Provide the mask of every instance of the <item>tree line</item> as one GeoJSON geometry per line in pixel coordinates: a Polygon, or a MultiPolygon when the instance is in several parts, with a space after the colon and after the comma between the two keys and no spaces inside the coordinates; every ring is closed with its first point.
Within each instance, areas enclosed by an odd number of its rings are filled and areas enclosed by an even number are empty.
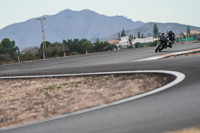
{"type": "Polygon", "coordinates": [[[98,52],[113,50],[116,47],[113,45],[111,45],[107,42],[100,42],[99,39],[94,43],[91,42],[86,39],[80,39],[82,40],[76,39],[72,39],[64,40],[61,42],[56,42],[52,43],[48,41],[45,42],[46,46],[45,45],[45,49],[43,49],[43,43],[41,43],[39,47],[31,47],[27,48],[22,51],[19,50],[18,46],[15,45],[15,41],[11,41],[10,39],[6,38],[2,40],[0,44],[0,64],[8,63],[9,62],[13,63],[23,61],[36,60],[43,59],[43,55],[44,53],[46,58],[50,58],[66,56],[82,54],[98,52]]]}

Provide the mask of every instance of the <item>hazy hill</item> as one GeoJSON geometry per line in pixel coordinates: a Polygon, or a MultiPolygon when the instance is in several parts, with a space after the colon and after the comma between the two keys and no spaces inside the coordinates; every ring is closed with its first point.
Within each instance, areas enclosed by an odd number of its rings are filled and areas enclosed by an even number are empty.
{"type": "MultiPolygon", "coordinates": [[[[115,16],[111,17],[103,15],[101,15],[89,10],[75,11],[69,10],[65,10],[55,15],[47,16],[41,16],[46,18],[45,22],[44,20],[45,30],[46,40],[52,42],[57,42],[55,41],[61,42],[64,38],[66,41],[69,37],[70,39],[77,38],[81,39],[84,38],[88,39],[95,38],[101,38],[109,36],[117,32],[122,30],[124,28],[125,30],[134,29],[139,27],[144,24],[141,22],[135,22],[122,16],[115,16]]],[[[36,21],[36,17],[25,22],[13,24],[4,28],[0,31],[0,41],[4,38],[8,38],[12,40],[15,40],[17,46],[18,46],[22,49],[26,47],[34,46],[38,46],[42,41],[41,32],[41,26],[39,21],[36,21]]]]}
{"type": "MultiPolygon", "coordinates": [[[[186,32],[187,26],[189,25],[186,25],[175,23],[156,23],[158,27],[160,33],[164,33],[164,32],[172,30],[177,36],[178,34],[186,32]]],[[[126,30],[126,34],[128,35],[132,35],[136,37],[138,36],[138,32],[140,32],[140,34],[142,34],[146,37],[154,36],[153,35],[153,27],[155,23],[151,22],[147,23],[138,28],[130,30],[126,30]]],[[[99,39],[105,41],[114,39],[118,38],[118,34],[120,31],[112,35],[105,38],[104,38],[99,39]]],[[[200,27],[190,26],[189,24],[191,30],[198,30],[199,32],[200,28],[200,27]]]]}

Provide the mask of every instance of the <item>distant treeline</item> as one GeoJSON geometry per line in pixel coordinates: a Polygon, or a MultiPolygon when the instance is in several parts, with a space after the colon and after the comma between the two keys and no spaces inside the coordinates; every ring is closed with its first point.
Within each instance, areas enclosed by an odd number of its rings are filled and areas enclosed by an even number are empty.
{"type": "Polygon", "coordinates": [[[97,39],[98,40],[94,43],[92,43],[86,39],[80,39],[82,40],[77,39],[73,39],[63,40],[62,43],[58,42],[56,42],[52,43],[47,41],[43,44],[42,42],[40,45],[40,47],[33,47],[27,48],[22,51],[20,51],[18,47],[15,45],[15,41],[11,41],[7,38],[6,38],[2,40],[0,44],[0,64],[9,63],[13,63],[17,62],[22,61],[36,60],[43,59],[43,52],[46,58],[48,58],[59,57],[73,55],[83,54],[97,52],[107,51],[112,50],[116,47],[115,45],[111,45],[107,42],[101,42],[97,39]],[[44,50],[43,48],[44,46],[44,50]]]}

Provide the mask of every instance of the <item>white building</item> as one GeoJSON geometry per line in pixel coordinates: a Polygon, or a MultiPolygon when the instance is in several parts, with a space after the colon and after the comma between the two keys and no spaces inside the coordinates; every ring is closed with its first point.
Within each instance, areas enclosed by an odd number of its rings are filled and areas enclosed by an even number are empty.
{"type": "Polygon", "coordinates": [[[158,38],[148,37],[146,38],[137,38],[132,41],[133,44],[138,43],[136,42],[142,43],[146,43],[155,42],[153,41],[158,40],[158,38]]]}
{"type": "MultiPolygon", "coordinates": [[[[132,45],[134,48],[134,44],[138,42],[141,43],[146,43],[155,42],[153,41],[158,40],[158,38],[148,37],[146,38],[141,38],[131,39],[132,45]]],[[[122,39],[119,41],[119,48],[129,48],[127,47],[131,46],[129,39],[129,36],[125,36],[120,38],[122,39]]]]}
{"type": "Polygon", "coordinates": [[[132,45],[129,43],[129,36],[125,36],[120,38],[122,39],[119,41],[119,48],[129,48],[127,47],[132,45]]]}

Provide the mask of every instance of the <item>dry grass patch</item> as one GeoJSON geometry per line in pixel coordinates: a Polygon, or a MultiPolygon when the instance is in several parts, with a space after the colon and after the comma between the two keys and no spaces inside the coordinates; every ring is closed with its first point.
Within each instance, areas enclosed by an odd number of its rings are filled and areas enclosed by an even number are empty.
{"type": "Polygon", "coordinates": [[[190,129],[186,129],[178,131],[170,132],[165,132],[168,133],[200,133],[200,128],[188,128],[190,129]]]}
{"type": "Polygon", "coordinates": [[[69,113],[80,110],[108,103],[143,93],[154,89],[164,85],[171,80],[168,75],[154,74],[123,74],[119,75],[102,75],[71,77],[49,78],[20,79],[0,79],[0,128],[7,127],[12,125],[23,124],[34,121],[52,117],[58,115],[69,113]]]}
{"type": "Polygon", "coordinates": [[[186,56],[195,56],[200,55],[200,52],[193,52],[191,53],[183,54],[171,56],[169,58],[183,57],[186,56]]]}

